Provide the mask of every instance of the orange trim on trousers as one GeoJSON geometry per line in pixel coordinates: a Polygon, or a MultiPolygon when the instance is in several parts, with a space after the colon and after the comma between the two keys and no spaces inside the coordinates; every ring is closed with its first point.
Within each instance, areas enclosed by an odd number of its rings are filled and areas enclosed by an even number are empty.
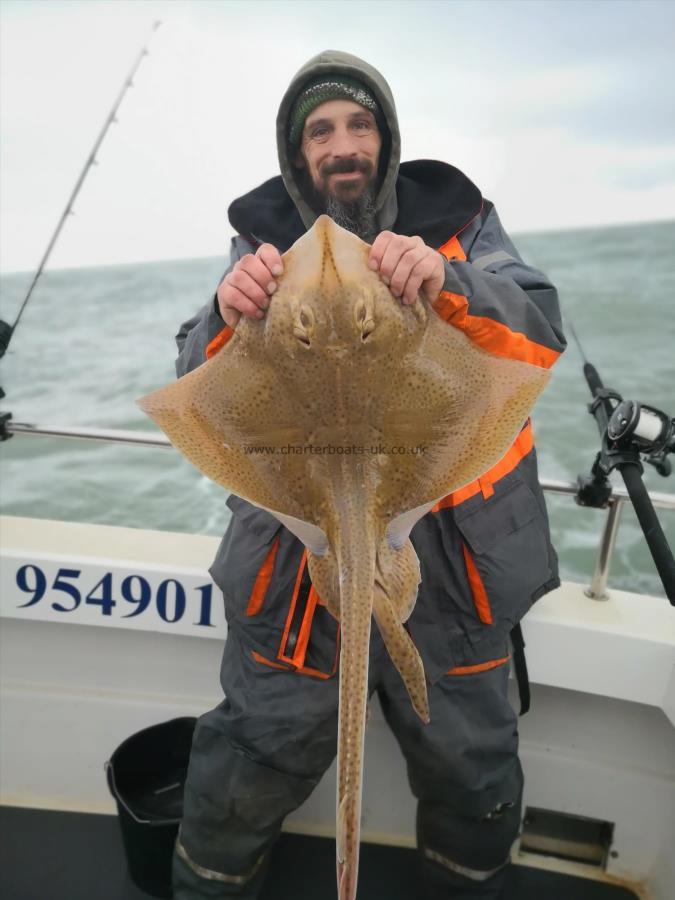
{"type": "Polygon", "coordinates": [[[304,573],[307,562],[308,551],[305,547],[301,558],[295,582],[294,589],[277,659],[288,664],[298,673],[323,678],[329,678],[336,671],[339,654],[339,630],[336,650],[336,654],[331,672],[326,673],[305,665],[306,655],[309,643],[314,616],[317,605],[322,605],[320,597],[311,582],[307,596],[301,624],[293,650],[293,655],[289,656],[286,652],[286,648],[291,627],[299,597],[304,573]]]}
{"type": "Polygon", "coordinates": [[[456,676],[475,674],[476,673],[493,669],[508,662],[511,658],[510,655],[505,657],[470,666],[460,666],[452,668],[444,674],[456,676]]]}
{"type": "Polygon", "coordinates": [[[293,666],[293,658],[286,655],[285,651],[298,597],[303,574],[307,559],[308,549],[304,547],[296,577],[291,601],[285,625],[281,643],[277,656],[278,659],[293,666]]]}
{"type": "Polygon", "coordinates": [[[274,541],[257,575],[248,603],[246,613],[249,617],[256,615],[261,611],[268,588],[273,574],[274,564],[280,540],[278,536],[274,541]]]}
{"type": "Polygon", "coordinates": [[[329,674],[310,667],[304,667],[301,669],[294,669],[291,667],[277,663],[266,658],[256,651],[251,650],[251,654],[253,659],[257,662],[272,668],[289,672],[294,672],[306,676],[315,677],[324,680],[331,678],[335,674],[337,662],[337,656],[332,670],[329,674]]]}

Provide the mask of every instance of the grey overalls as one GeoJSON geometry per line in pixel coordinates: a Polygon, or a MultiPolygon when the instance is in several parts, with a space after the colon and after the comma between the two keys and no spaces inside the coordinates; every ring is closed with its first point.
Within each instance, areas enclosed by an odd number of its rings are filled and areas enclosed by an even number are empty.
{"type": "MultiPolygon", "coordinates": [[[[517,718],[506,697],[511,631],[536,599],[559,584],[556,556],[550,542],[546,509],[538,480],[531,426],[528,421],[505,458],[476,482],[446,498],[418,522],[410,535],[421,564],[422,581],[416,606],[407,626],[424,661],[432,723],[421,725],[375,627],[371,636],[370,683],[406,759],[411,788],[418,801],[417,834],[426,892],[430,898],[497,897],[503,869],[519,827],[523,776],[518,758],[517,718]]],[[[237,896],[249,900],[258,897],[269,855],[285,817],[307,798],[335,757],[337,732],[339,628],[310,583],[304,546],[269,513],[233,496],[227,500],[233,516],[210,572],[223,592],[229,630],[220,673],[225,700],[198,720],[185,792],[184,815],[174,861],[175,900],[237,896]]],[[[456,168],[431,161],[398,164],[398,132],[387,84],[370,66],[346,55],[327,53],[310,62],[294,80],[282,104],[279,119],[298,85],[324,67],[358,73],[383,103],[392,132],[389,169],[384,181],[395,200],[380,205],[395,218],[382,224],[398,233],[418,233],[446,257],[446,281],[436,312],[487,351],[549,367],[565,347],[555,289],[542,273],[524,263],[500,223],[495,209],[456,168]],[[441,205],[452,198],[448,213],[441,205]]],[[[238,235],[232,242],[231,265],[265,240],[284,250],[312,222],[289,181],[288,163],[279,152],[284,178],[273,179],[231,205],[229,217],[238,235]]],[[[179,330],[179,376],[196,367],[224,327],[213,301],[179,330]]]]}

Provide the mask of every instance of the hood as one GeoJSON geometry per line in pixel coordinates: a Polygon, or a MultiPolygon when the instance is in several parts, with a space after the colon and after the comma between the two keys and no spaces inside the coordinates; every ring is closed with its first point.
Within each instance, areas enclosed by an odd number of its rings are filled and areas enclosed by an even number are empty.
{"type": "Polygon", "coordinates": [[[382,135],[381,159],[379,168],[380,185],[375,204],[378,230],[390,229],[397,218],[397,209],[395,185],[398,174],[401,148],[398,124],[393,95],[385,79],[375,68],[357,57],[340,51],[327,50],[310,59],[293,78],[281,101],[276,123],[277,146],[281,175],[287,191],[294,203],[306,229],[311,228],[318,215],[310,206],[300,189],[296,176],[298,171],[289,159],[286,139],[289,114],[294,101],[307,83],[318,76],[334,74],[348,75],[364,84],[374,96],[382,111],[389,133],[382,135]]]}
{"type": "Polygon", "coordinates": [[[281,101],[276,126],[281,176],[275,176],[232,202],[228,210],[229,221],[235,232],[254,244],[271,243],[283,253],[314,224],[317,214],[306,201],[296,180],[297,169],[290,163],[286,143],[287,122],[293,102],[304,85],[318,75],[336,73],[349,75],[365,84],[377,99],[390,133],[384,136],[379,170],[381,182],[376,201],[378,230],[390,230],[403,235],[419,235],[430,246],[439,247],[468,224],[483,208],[483,200],[480,191],[463,173],[451,165],[436,160],[416,160],[400,164],[401,143],[394,101],[388,83],[372,66],[355,56],[337,51],[325,51],[312,59],[296,74],[281,101]]]}

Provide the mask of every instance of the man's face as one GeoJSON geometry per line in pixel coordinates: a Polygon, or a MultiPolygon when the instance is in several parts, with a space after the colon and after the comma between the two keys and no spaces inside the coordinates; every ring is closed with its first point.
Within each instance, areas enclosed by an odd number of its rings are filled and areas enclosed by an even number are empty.
{"type": "Polygon", "coordinates": [[[323,103],[310,114],[305,122],[301,143],[295,162],[297,168],[306,168],[316,191],[326,198],[332,197],[343,203],[355,203],[368,188],[374,187],[381,144],[381,136],[372,113],[357,103],[347,100],[334,100],[323,103]]]}

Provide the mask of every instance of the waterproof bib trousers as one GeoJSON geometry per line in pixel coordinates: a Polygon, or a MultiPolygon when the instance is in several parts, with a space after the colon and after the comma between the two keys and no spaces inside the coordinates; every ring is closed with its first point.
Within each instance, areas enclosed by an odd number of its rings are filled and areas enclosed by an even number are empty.
{"type": "MultiPolygon", "coordinates": [[[[221,672],[226,700],[197,721],[184,796],[184,814],[174,856],[174,899],[179,900],[238,897],[243,900],[259,899],[271,848],[279,836],[284,818],[307,799],[335,758],[338,720],[338,672],[331,678],[317,678],[260,664],[239,629],[229,629],[221,672]]],[[[392,664],[375,627],[371,640],[369,692],[378,694],[385,718],[405,755],[410,785],[418,802],[417,835],[422,877],[420,894],[431,900],[495,900],[499,895],[511,847],[518,833],[523,779],[518,756],[517,717],[507,698],[508,648],[504,646],[504,662],[487,667],[474,666],[429,685],[431,723],[423,725],[414,712],[400,676],[392,664]]]]}

